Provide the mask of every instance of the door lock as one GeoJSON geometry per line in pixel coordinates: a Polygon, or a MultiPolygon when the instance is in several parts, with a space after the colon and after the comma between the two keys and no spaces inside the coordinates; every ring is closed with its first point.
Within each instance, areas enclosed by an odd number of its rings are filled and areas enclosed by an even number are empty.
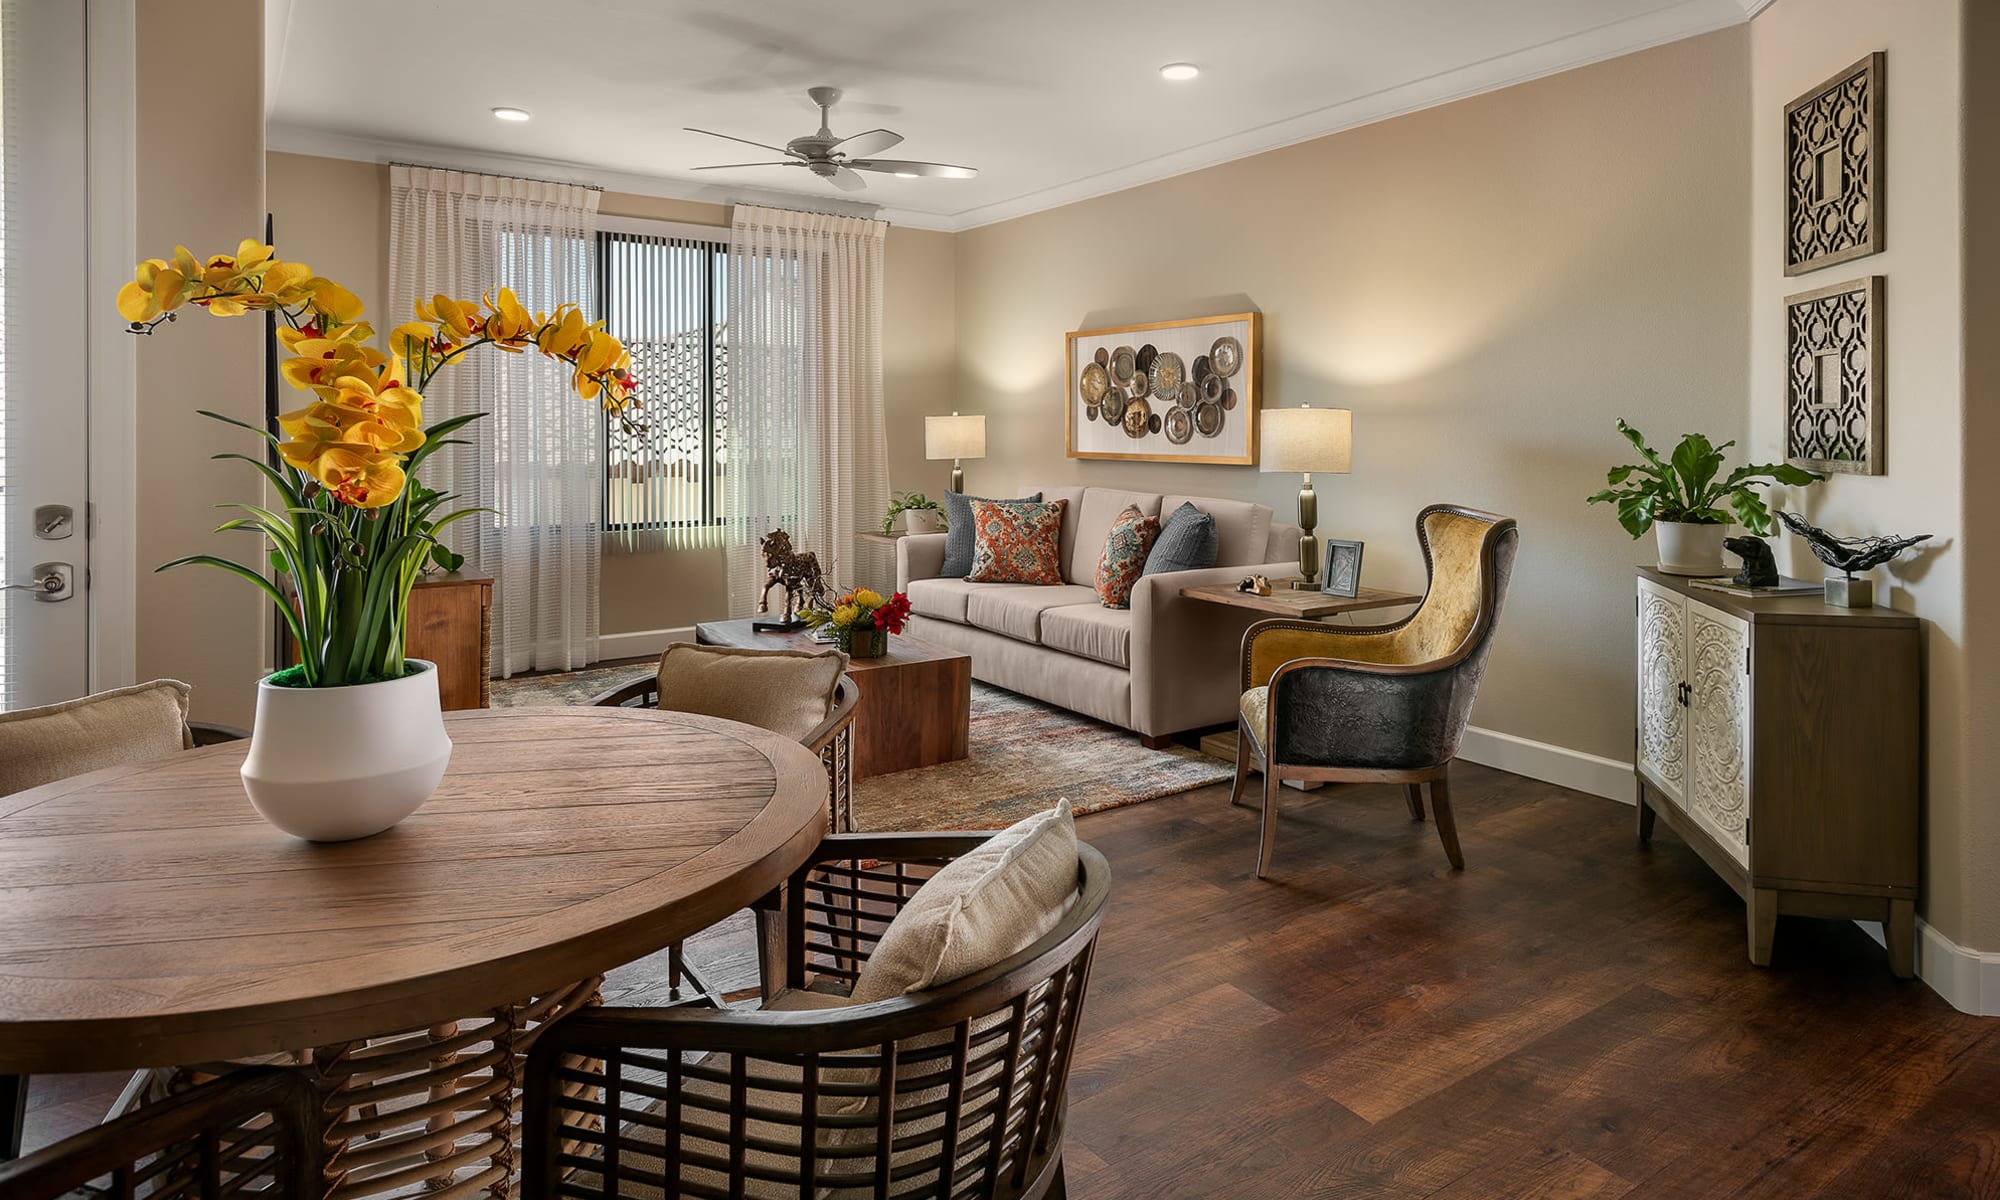
{"type": "Polygon", "coordinates": [[[33,568],[35,577],[31,582],[0,585],[0,591],[20,590],[33,592],[36,600],[46,602],[55,602],[68,599],[73,593],[73,567],[67,563],[40,563],[33,568]]]}
{"type": "Polygon", "coordinates": [[[70,506],[61,504],[48,504],[35,507],[33,515],[34,537],[43,540],[61,540],[70,537],[74,530],[74,511],[70,506]]]}

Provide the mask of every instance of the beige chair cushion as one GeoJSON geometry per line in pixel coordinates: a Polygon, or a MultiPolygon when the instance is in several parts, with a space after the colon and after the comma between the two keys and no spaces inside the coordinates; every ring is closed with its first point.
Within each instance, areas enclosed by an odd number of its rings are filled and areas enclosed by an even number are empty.
{"type": "Polygon", "coordinates": [[[1296,534],[1288,554],[1275,560],[1267,558],[1273,515],[1272,507],[1252,502],[1220,498],[1187,496],[1166,496],[1162,501],[1160,512],[1170,515],[1184,503],[1189,503],[1215,520],[1217,535],[1216,566],[1247,566],[1296,557],[1296,534]]]}
{"type": "Polygon", "coordinates": [[[1066,584],[1057,586],[1015,585],[996,586],[968,594],[965,622],[979,628],[1032,644],[1042,644],[1042,615],[1049,610],[1084,603],[1098,603],[1094,587],[1066,584]]]}
{"type": "Polygon", "coordinates": [[[1076,895],[1077,841],[1070,805],[1065,798],[1050,810],[1024,819],[944,867],[920,887],[893,920],[863,966],[851,995],[859,1003],[891,998],[951,982],[999,963],[1026,948],[1058,924],[1076,895]]]}
{"type": "Polygon", "coordinates": [[[1041,642],[1044,646],[1118,667],[1129,667],[1134,616],[1130,608],[1108,609],[1100,605],[1071,605],[1045,611],[1041,618],[1041,642]]]}
{"type": "Polygon", "coordinates": [[[190,686],[176,680],[162,679],[47,706],[0,714],[0,796],[97,770],[167,756],[193,745],[187,724],[190,686]]]}
{"type": "Polygon", "coordinates": [[[761,727],[798,740],[812,732],[831,712],[837,685],[849,662],[841,651],[810,652],[781,649],[753,649],[674,643],[664,652],[657,675],[661,709],[719,717],[761,727]]]}

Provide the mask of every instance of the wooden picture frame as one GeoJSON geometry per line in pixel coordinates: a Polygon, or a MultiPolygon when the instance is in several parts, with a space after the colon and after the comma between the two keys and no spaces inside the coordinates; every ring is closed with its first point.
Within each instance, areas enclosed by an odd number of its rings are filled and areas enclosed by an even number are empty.
{"type": "Polygon", "coordinates": [[[1885,53],[1875,51],[1786,105],[1783,143],[1785,191],[1784,236],[1785,274],[1790,277],[1880,252],[1885,248],[1885,53]]]}
{"type": "Polygon", "coordinates": [[[1785,414],[1785,449],[1788,462],[1819,472],[1877,475],[1886,473],[1884,398],[1885,279],[1878,274],[1786,297],[1785,414]]]}
{"type": "Polygon", "coordinates": [[[1359,593],[1364,542],[1326,538],[1322,540],[1321,555],[1323,565],[1321,573],[1321,591],[1325,594],[1354,599],[1359,593]]]}
{"type": "Polygon", "coordinates": [[[1257,463],[1259,415],[1262,404],[1261,313],[1250,312],[1172,321],[1073,331],[1065,337],[1065,452],[1071,458],[1253,466],[1257,463]],[[1231,370],[1219,370],[1212,360],[1230,352],[1238,357],[1231,370]],[[1170,388],[1176,362],[1182,383],[1170,388]],[[1115,411],[1100,401],[1108,399],[1119,406],[1115,411]]]}

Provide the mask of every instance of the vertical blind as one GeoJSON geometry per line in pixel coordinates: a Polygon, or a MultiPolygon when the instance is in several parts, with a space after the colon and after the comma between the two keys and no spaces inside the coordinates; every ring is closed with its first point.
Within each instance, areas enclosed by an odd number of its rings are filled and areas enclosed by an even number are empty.
{"type": "Polygon", "coordinates": [[[629,348],[643,406],[630,420],[608,416],[605,491],[606,528],[613,548],[628,550],[719,545],[728,411],[729,374],[725,337],[728,243],[675,233],[614,230],[598,233],[599,274],[606,327],[629,348]]]}

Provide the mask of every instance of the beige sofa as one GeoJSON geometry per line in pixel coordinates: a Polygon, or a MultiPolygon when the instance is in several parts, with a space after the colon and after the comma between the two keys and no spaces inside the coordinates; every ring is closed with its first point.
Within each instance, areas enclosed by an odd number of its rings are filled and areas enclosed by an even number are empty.
{"type": "Polygon", "coordinates": [[[974,678],[1136,731],[1151,745],[1177,732],[1235,721],[1240,678],[1238,658],[1242,634],[1260,613],[1182,598],[1185,586],[1235,583],[1250,573],[1296,574],[1298,527],[1274,521],[1271,507],[1238,500],[1134,492],[1092,487],[1021,488],[1017,495],[1040,491],[1045,501],[1066,500],[1060,545],[1064,586],[982,583],[940,577],[946,534],[909,535],[897,542],[898,587],[911,598],[911,636],[970,654],[974,678]],[[1114,519],[1129,503],[1163,519],[1187,501],[1216,520],[1219,546],[1215,568],[1142,576],[1125,611],[1102,607],[1094,588],[1095,568],[1114,519]]]}

